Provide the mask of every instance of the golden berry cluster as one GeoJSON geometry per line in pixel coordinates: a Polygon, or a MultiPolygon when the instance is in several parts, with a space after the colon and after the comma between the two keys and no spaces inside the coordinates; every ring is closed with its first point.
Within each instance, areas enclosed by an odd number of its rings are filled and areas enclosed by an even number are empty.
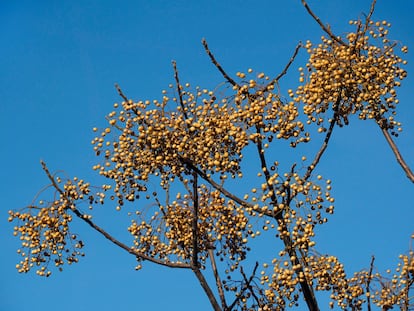
{"type": "MultiPolygon", "coordinates": [[[[149,256],[169,261],[190,262],[194,249],[194,199],[188,194],[178,193],[173,201],[166,206],[160,206],[150,219],[141,218],[133,221],[128,230],[134,237],[134,249],[149,256]]],[[[198,189],[199,195],[198,205],[197,236],[197,244],[199,261],[204,264],[208,255],[208,249],[214,249],[215,255],[223,259],[228,258],[236,263],[245,258],[246,251],[247,235],[246,231],[248,220],[243,209],[232,201],[224,199],[218,191],[211,191],[206,185],[201,185],[198,189]]]]}
{"type": "MultiPolygon", "coordinates": [[[[388,38],[390,24],[386,21],[378,22],[368,21],[364,24],[361,20],[349,22],[356,27],[356,31],[348,33],[345,42],[330,38],[322,37],[322,42],[315,47],[309,40],[305,46],[310,56],[306,69],[300,68],[300,81],[304,84],[299,86],[296,92],[290,91],[290,95],[295,101],[304,103],[304,111],[308,118],[308,123],[315,122],[322,125],[330,106],[338,115],[338,121],[348,123],[348,117],[352,114],[356,114],[361,119],[374,119],[384,128],[393,130],[396,126],[400,127],[400,123],[394,120],[395,109],[398,102],[396,88],[400,86],[400,81],[406,77],[406,71],[400,67],[406,63],[395,51],[398,45],[388,38]]],[[[408,51],[405,46],[400,49],[404,53],[408,51]]]]}
{"type": "MultiPolygon", "coordinates": [[[[412,290],[414,286],[414,251],[412,248],[408,254],[399,256],[400,261],[391,277],[386,277],[378,275],[375,276],[377,281],[372,288],[371,294],[373,302],[378,306],[386,310],[390,309],[395,305],[399,306],[402,310],[409,310],[414,304],[414,298],[412,295],[412,290]]],[[[386,273],[392,273],[389,269],[386,273]]],[[[414,240],[414,233],[412,236],[412,240],[414,240]]]]}
{"type": "MultiPolygon", "coordinates": [[[[51,263],[60,270],[65,263],[70,264],[78,262],[79,257],[85,255],[80,250],[84,247],[84,243],[80,240],[76,234],[71,234],[69,226],[73,217],[70,212],[76,210],[75,204],[83,202],[92,203],[103,202],[105,195],[103,193],[111,187],[104,185],[102,191],[92,195],[89,183],[75,177],[73,180],[67,180],[60,189],[62,182],[61,177],[54,177],[54,184],[57,198],[51,202],[40,201],[38,206],[30,205],[22,211],[9,211],[9,221],[18,220],[18,225],[14,227],[14,235],[19,236],[22,242],[21,247],[18,252],[24,259],[16,265],[17,271],[26,273],[35,267],[38,275],[43,276],[51,276],[51,271],[49,265],[51,263]]],[[[83,217],[89,218],[91,217],[83,214],[83,217]]]]}

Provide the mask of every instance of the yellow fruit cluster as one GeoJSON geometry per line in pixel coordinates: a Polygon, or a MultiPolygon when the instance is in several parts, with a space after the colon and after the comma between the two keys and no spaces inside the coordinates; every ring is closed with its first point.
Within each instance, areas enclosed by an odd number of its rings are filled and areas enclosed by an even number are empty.
{"type": "Polygon", "coordinates": [[[28,272],[31,268],[36,267],[38,275],[45,276],[49,276],[51,273],[48,266],[51,261],[56,267],[61,267],[65,262],[69,264],[78,261],[78,257],[84,255],[78,250],[83,247],[82,241],[78,240],[77,235],[71,235],[69,231],[69,224],[72,220],[72,216],[67,213],[67,202],[57,200],[47,207],[39,208],[29,208],[28,212],[10,212],[9,222],[15,219],[19,220],[19,225],[14,228],[14,235],[20,235],[22,245],[18,252],[24,259],[16,267],[19,272],[28,272]]]}
{"type": "MultiPolygon", "coordinates": [[[[190,262],[193,253],[194,229],[193,223],[194,211],[194,202],[188,193],[183,195],[179,193],[171,204],[164,206],[159,206],[159,211],[155,212],[149,220],[144,218],[132,221],[132,225],[127,229],[134,237],[134,249],[155,258],[164,259],[168,261],[190,262]]],[[[223,259],[227,258],[234,262],[234,269],[240,260],[244,259],[246,254],[247,230],[248,219],[242,207],[236,205],[233,201],[224,199],[218,191],[211,191],[206,185],[201,185],[198,190],[199,194],[197,230],[197,242],[199,261],[204,264],[208,255],[208,249],[214,249],[215,256],[219,256],[223,259]]]]}
{"type": "MultiPolygon", "coordinates": [[[[309,137],[299,137],[304,128],[302,122],[297,120],[298,112],[294,102],[284,103],[272,91],[275,86],[269,86],[252,94],[248,84],[235,88],[236,94],[218,100],[214,92],[198,88],[192,93],[189,84],[180,87],[180,97],[169,97],[164,94],[162,101],[124,101],[121,105],[115,104],[115,110],[108,115],[109,127],[103,130],[92,142],[96,154],[104,156],[104,162],[93,167],[102,175],[115,181],[115,195],[121,207],[125,201],[134,201],[140,191],[146,191],[145,184],[152,175],[160,178],[160,184],[165,190],[175,178],[182,178],[191,172],[191,165],[197,166],[200,170],[209,174],[220,173],[223,178],[241,176],[240,165],[243,149],[251,142],[266,138],[270,143],[274,137],[286,139],[293,138],[294,142],[309,141],[309,137]]],[[[251,85],[257,88],[259,84],[251,80],[251,85]]],[[[267,142],[264,147],[269,147],[267,142]]]]}
{"type": "MultiPolygon", "coordinates": [[[[30,205],[22,211],[9,211],[9,221],[18,220],[18,226],[14,226],[14,235],[19,236],[22,242],[21,247],[17,252],[24,258],[16,267],[19,272],[27,272],[36,267],[36,273],[41,276],[50,276],[51,272],[49,264],[51,263],[60,270],[65,263],[70,264],[78,262],[79,257],[84,256],[84,253],[79,250],[83,248],[84,244],[76,234],[71,234],[69,226],[73,217],[70,212],[75,209],[75,204],[85,202],[90,204],[99,202],[102,203],[105,196],[104,192],[110,188],[107,184],[102,187],[103,191],[91,195],[90,185],[83,180],[79,180],[76,176],[73,180],[67,180],[60,189],[59,186],[62,182],[61,177],[54,177],[54,183],[57,198],[51,202],[40,201],[38,206],[30,205]]],[[[83,217],[90,218],[90,216],[84,215],[83,217]]]]}
{"type": "MultiPolygon", "coordinates": [[[[414,305],[414,298],[411,293],[414,282],[414,250],[411,249],[407,255],[399,255],[400,260],[394,274],[389,278],[381,276],[377,276],[380,284],[374,287],[371,294],[373,298],[373,302],[378,306],[386,310],[390,309],[395,305],[400,306],[402,310],[409,310],[409,307],[414,305]]],[[[414,239],[414,234],[412,239],[414,239]]]]}
{"type": "MultiPolygon", "coordinates": [[[[290,90],[290,94],[296,102],[304,103],[304,112],[308,117],[308,123],[315,122],[322,124],[330,107],[337,111],[339,118],[339,122],[349,123],[348,119],[351,114],[357,114],[360,119],[374,119],[384,128],[393,130],[396,126],[400,127],[400,123],[394,120],[395,109],[398,102],[396,88],[400,85],[400,81],[406,77],[406,71],[400,67],[407,63],[396,52],[397,43],[391,41],[388,37],[390,24],[385,21],[379,22],[367,21],[365,25],[361,20],[349,22],[356,27],[356,31],[347,34],[346,41],[342,43],[330,38],[322,37],[322,42],[314,47],[309,40],[305,46],[310,56],[306,69],[300,68],[300,81],[304,84],[299,86],[295,93],[290,90]]],[[[407,47],[400,48],[403,53],[407,52],[407,47]]]]}

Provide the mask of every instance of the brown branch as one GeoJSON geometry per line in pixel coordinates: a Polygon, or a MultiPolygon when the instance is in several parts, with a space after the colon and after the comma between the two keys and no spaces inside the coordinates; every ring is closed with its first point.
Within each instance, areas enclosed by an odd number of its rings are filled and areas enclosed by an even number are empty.
{"type": "Polygon", "coordinates": [[[317,15],[312,11],[308,5],[305,0],[301,0],[302,3],[307,11],[313,18],[330,37],[335,41],[342,45],[347,46],[347,44],[338,37],[333,34],[329,28],[325,26],[317,15]]]}
{"type": "Polygon", "coordinates": [[[209,247],[208,250],[208,254],[210,259],[213,272],[216,282],[217,290],[218,288],[219,295],[221,302],[222,308],[223,310],[227,310],[227,306],[226,302],[223,288],[222,284],[218,271],[214,255],[214,249],[211,247],[209,247]]]}
{"type": "Polygon", "coordinates": [[[263,91],[267,91],[271,86],[272,85],[278,82],[287,72],[289,68],[295,59],[299,51],[302,46],[302,44],[303,43],[299,42],[294,51],[294,52],[289,61],[281,73],[275,77],[272,81],[269,82],[263,90],[263,91]]]}
{"type": "MultiPolygon", "coordinates": [[[[258,263],[257,261],[251,275],[247,281],[245,275],[244,278],[246,282],[242,290],[241,295],[237,296],[237,297],[233,302],[228,308],[229,311],[234,307],[241,298],[243,293],[250,287],[251,287],[250,284],[252,281],[256,273],[256,271],[258,267],[258,263]]],[[[243,276],[244,274],[243,269],[241,266],[240,269],[243,276]]]]}
{"type": "MultiPolygon", "coordinates": [[[[371,260],[370,267],[370,268],[367,281],[366,284],[366,289],[368,294],[370,293],[370,283],[371,281],[374,264],[375,258],[373,255],[371,260]]],[[[367,296],[367,310],[370,311],[371,311],[371,302],[370,295],[367,296]]]]}
{"type": "Polygon", "coordinates": [[[210,58],[213,63],[223,76],[230,84],[239,88],[240,86],[228,75],[217,61],[212,53],[209,48],[206,40],[203,37],[202,42],[202,43],[206,52],[210,58]]]}
{"type": "Polygon", "coordinates": [[[179,97],[179,101],[181,108],[182,108],[185,119],[189,119],[188,118],[184,105],[182,93],[181,86],[179,79],[177,67],[175,61],[172,61],[173,66],[174,70],[174,77],[176,82],[176,86],[179,97]]]}
{"type": "Polygon", "coordinates": [[[251,285],[250,284],[254,277],[256,270],[258,266],[258,262],[256,262],[255,267],[249,279],[248,280],[244,272],[243,267],[240,267],[240,271],[242,275],[245,282],[244,288],[249,290],[256,301],[259,307],[261,307],[262,306],[259,299],[254,292],[254,291],[251,285]]]}
{"type": "MultiPolygon", "coordinates": [[[[266,183],[269,189],[269,191],[272,191],[271,198],[273,207],[277,206],[277,198],[274,190],[275,190],[273,186],[270,182],[270,178],[271,178],[267,165],[263,147],[261,138],[259,136],[256,142],[256,144],[257,150],[261,165],[262,172],[264,173],[265,177],[266,183]]],[[[260,127],[256,126],[256,134],[261,135],[260,127]]]]}
{"type": "Polygon", "coordinates": [[[387,129],[381,126],[381,130],[387,141],[393,152],[395,156],[397,161],[400,165],[406,174],[409,179],[414,183],[414,175],[411,170],[410,168],[405,161],[400,153],[398,148],[392,138],[387,129]]]}
{"type": "Polygon", "coordinates": [[[206,181],[217,190],[221,193],[228,198],[245,207],[255,209],[253,205],[243,200],[230,192],[221,186],[209,177],[206,173],[202,171],[198,168],[188,159],[187,159],[180,157],[181,162],[185,164],[191,169],[194,171],[202,178],[206,181]]]}
{"type": "Polygon", "coordinates": [[[373,0],[371,4],[370,10],[369,13],[366,18],[366,26],[368,26],[369,22],[369,21],[371,18],[373,14],[375,8],[376,2],[376,0],[373,0]]]}
{"type": "MultiPolygon", "coordinates": [[[[305,301],[308,307],[309,311],[319,311],[318,303],[315,296],[314,291],[312,287],[305,277],[305,280],[299,282],[305,301]]],[[[282,240],[289,255],[292,265],[296,265],[300,268],[294,271],[299,278],[299,275],[306,275],[304,272],[303,267],[298,258],[298,256],[291,239],[290,236],[284,236],[282,240]]],[[[281,223],[282,227],[282,231],[288,231],[284,223],[281,223]]],[[[283,221],[282,215],[280,213],[277,218],[283,221]]]]}
{"type": "Polygon", "coordinates": [[[324,141],[316,155],[312,163],[308,166],[307,171],[304,176],[305,181],[309,178],[313,171],[316,167],[325,151],[326,150],[333,131],[335,125],[338,119],[338,114],[339,104],[341,100],[341,96],[340,98],[339,96],[333,108],[334,112],[334,114],[330,122],[330,125],[325,137],[324,141]]]}
{"type": "Polygon", "coordinates": [[[203,275],[198,267],[192,267],[193,271],[198,279],[210,302],[212,306],[215,311],[223,311],[220,307],[212,291],[203,275]]]}
{"type": "Polygon", "coordinates": [[[193,250],[192,257],[192,264],[194,267],[198,267],[198,202],[198,180],[197,178],[198,176],[196,172],[193,172],[193,198],[194,204],[193,202],[194,208],[193,212],[192,227],[193,250]]]}
{"type": "Polygon", "coordinates": [[[125,96],[120,87],[117,83],[115,83],[115,87],[117,90],[119,95],[123,98],[125,102],[128,102],[128,98],[125,96]]]}
{"type": "MultiPolygon", "coordinates": [[[[114,244],[128,252],[136,257],[161,265],[173,268],[183,268],[190,269],[191,265],[184,263],[179,263],[164,261],[154,258],[137,251],[116,239],[108,233],[103,229],[91,221],[87,216],[83,214],[72,204],[70,210],[79,218],[85,222],[91,227],[95,230],[103,235],[103,236],[114,244]]],[[[44,161],[40,161],[43,169],[56,190],[63,196],[70,200],[62,189],[58,185],[48,169],[44,161]]]]}

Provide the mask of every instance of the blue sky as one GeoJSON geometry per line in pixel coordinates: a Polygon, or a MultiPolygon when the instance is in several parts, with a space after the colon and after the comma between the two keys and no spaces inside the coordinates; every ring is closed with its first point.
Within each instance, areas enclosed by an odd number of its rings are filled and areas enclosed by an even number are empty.
{"type": "MultiPolygon", "coordinates": [[[[16,253],[20,241],[12,236],[12,224],[7,222],[7,210],[24,207],[48,181],[39,163],[42,158],[53,171],[63,169],[70,176],[80,176],[93,181],[95,176],[91,169],[96,160],[89,141],[94,137],[92,126],[106,126],[104,117],[120,99],[113,85],[119,83],[126,95],[134,99],[160,98],[162,89],[174,82],[171,60],[177,61],[182,81],[212,89],[223,80],[203,51],[201,39],[206,38],[215,55],[230,75],[251,68],[274,76],[282,70],[298,42],[310,39],[316,42],[322,32],[298,1],[235,1],[2,1],[0,5],[0,33],[3,43],[0,48],[0,129],[3,151],[0,155],[2,170],[0,229],[2,252],[0,259],[0,311],[77,310],[211,310],[208,302],[195,278],[190,272],[171,270],[145,263],[143,271],[134,272],[135,260],[78,222],[72,223],[85,239],[87,256],[78,264],[68,267],[61,273],[55,272],[48,280],[31,273],[26,275],[18,274],[14,267],[19,259],[16,253]]],[[[407,250],[410,234],[414,231],[413,220],[412,185],[397,164],[380,131],[373,123],[352,119],[350,127],[336,130],[318,171],[333,181],[336,212],[330,222],[319,229],[318,248],[337,256],[349,267],[349,273],[369,265],[371,255],[376,254],[378,269],[395,267],[398,254],[407,250]]],[[[373,18],[392,22],[391,37],[400,41],[414,49],[414,2],[399,0],[393,1],[379,0],[373,18]]],[[[397,142],[408,163],[414,167],[414,109],[412,105],[414,58],[409,51],[407,70],[409,74],[399,92],[398,118],[402,121],[404,129],[397,142]]],[[[370,1],[319,0],[309,2],[315,12],[339,34],[349,31],[348,21],[369,10],[370,1]]],[[[125,229],[118,223],[112,207],[100,208],[98,218],[109,231],[122,235],[125,229]]],[[[282,86],[294,88],[298,77],[297,68],[305,64],[306,56],[302,51],[282,86]]]]}

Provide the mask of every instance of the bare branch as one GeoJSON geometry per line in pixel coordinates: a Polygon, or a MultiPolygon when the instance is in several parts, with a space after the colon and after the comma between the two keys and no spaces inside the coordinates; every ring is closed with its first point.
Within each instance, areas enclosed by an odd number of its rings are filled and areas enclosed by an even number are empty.
{"type": "Polygon", "coordinates": [[[333,34],[329,28],[325,26],[317,15],[312,11],[308,5],[305,0],[301,0],[302,2],[302,3],[308,12],[321,27],[329,36],[332,39],[342,45],[347,46],[347,44],[338,37],[333,34]]]}
{"type": "Polygon", "coordinates": [[[376,0],[373,0],[371,4],[370,10],[369,13],[366,18],[366,25],[368,25],[368,23],[371,18],[375,8],[376,2],[376,0]]]}
{"type": "Polygon", "coordinates": [[[322,145],[316,155],[313,161],[308,167],[307,171],[304,176],[304,179],[307,180],[310,176],[315,168],[319,162],[328,145],[330,139],[335,125],[338,119],[338,114],[339,104],[341,100],[341,97],[339,96],[336,101],[333,108],[334,112],[334,114],[331,120],[330,121],[330,125],[325,137],[324,141],[322,145]]]}
{"type": "Polygon", "coordinates": [[[270,175],[267,165],[261,138],[260,139],[261,132],[260,128],[256,125],[256,133],[259,134],[259,138],[257,139],[256,144],[257,150],[261,165],[262,172],[263,172],[265,177],[266,183],[269,189],[272,193],[271,195],[272,205],[275,206],[277,205],[277,198],[274,189],[273,185],[270,181],[271,176],[270,175]]]}
{"type": "Polygon", "coordinates": [[[256,261],[256,264],[252,274],[250,278],[248,280],[247,278],[242,267],[240,267],[240,271],[242,275],[245,282],[245,288],[248,289],[257,303],[260,308],[261,306],[261,304],[259,299],[254,292],[254,291],[251,285],[250,284],[255,274],[256,269],[257,269],[258,264],[256,261]]]}
{"type": "Polygon", "coordinates": [[[387,141],[393,152],[395,156],[397,161],[400,165],[406,174],[409,179],[414,183],[414,175],[411,170],[410,168],[405,161],[400,153],[398,148],[392,138],[387,129],[381,126],[381,130],[387,141]]]}
{"type": "Polygon", "coordinates": [[[179,101],[181,108],[182,108],[185,119],[188,119],[184,104],[183,99],[182,93],[181,86],[179,79],[177,67],[175,61],[172,61],[173,66],[174,70],[174,75],[176,83],[177,92],[179,97],[179,101]]]}
{"type": "Polygon", "coordinates": [[[215,311],[223,311],[220,307],[212,291],[203,275],[198,267],[192,267],[193,271],[198,279],[210,302],[212,306],[215,311]]]}
{"type": "MultiPolygon", "coordinates": [[[[191,265],[184,263],[169,262],[153,258],[145,254],[139,252],[116,239],[108,233],[103,229],[94,223],[85,215],[80,212],[73,203],[70,209],[76,216],[85,222],[91,227],[95,230],[103,235],[103,236],[114,244],[128,252],[136,257],[161,265],[173,268],[183,268],[190,269],[191,265]]],[[[63,190],[59,187],[46,165],[42,160],[41,163],[43,169],[55,188],[62,196],[66,196],[63,190]]],[[[66,199],[70,200],[69,198],[66,199]]]]}
{"type": "Polygon", "coordinates": [[[120,87],[117,83],[115,83],[115,87],[117,90],[119,95],[123,98],[125,102],[128,102],[128,98],[125,96],[120,87]]]}
{"type": "Polygon", "coordinates": [[[237,303],[241,298],[243,293],[252,286],[250,284],[255,276],[258,267],[258,263],[257,261],[251,275],[247,281],[247,279],[245,275],[242,267],[240,267],[241,274],[242,274],[245,281],[245,283],[241,292],[239,296],[237,296],[235,300],[233,302],[228,308],[228,310],[232,310],[232,309],[237,303]]]}
{"type": "Polygon", "coordinates": [[[214,249],[211,247],[209,247],[208,252],[209,257],[211,262],[213,273],[216,281],[216,285],[219,293],[219,295],[221,302],[222,308],[223,310],[227,310],[227,306],[226,302],[223,288],[221,280],[218,272],[217,267],[215,260],[214,253],[214,249]]]}
{"type": "MultiPolygon", "coordinates": [[[[370,283],[371,281],[374,264],[375,258],[373,255],[371,260],[370,267],[370,268],[367,281],[366,284],[366,290],[368,294],[370,291],[370,283]]],[[[371,311],[371,302],[370,295],[367,295],[367,310],[370,311],[371,311]]]]}
{"type": "Polygon", "coordinates": [[[280,80],[287,72],[289,68],[295,59],[299,51],[302,46],[302,44],[303,43],[299,42],[294,51],[294,52],[289,61],[281,73],[274,78],[271,82],[269,82],[263,90],[264,91],[270,90],[269,89],[269,88],[280,80]]]}
{"type": "Polygon", "coordinates": [[[230,192],[221,186],[209,177],[206,173],[202,171],[198,168],[189,160],[184,158],[180,158],[181,161],[194,171],[202,178],[206,181],[217,190],[221,193],[228,198],[245,207],[251,208],[255,210],[256,210],[254,206],[251,204],[243,200],[230,192]]]}
{"type": "Polygon", "coordinates": [[[202,42],[206,52],[215,66],[220,71],[223,76],[230,84],[239,88],[239,86],[224,70],[221,66],[216,60],[214,56],[210,50],[208,46],[207,42],[203,37],[202,42]]]}
{"type": "Polygon", "coordinates": [[[198,202],[198,176],[196,172],[193,172],[193,204],[194,208],[193,212],[192,227],[193,249],[192,258],[192,265],[196,267],[198,267],[198,202]]]}

